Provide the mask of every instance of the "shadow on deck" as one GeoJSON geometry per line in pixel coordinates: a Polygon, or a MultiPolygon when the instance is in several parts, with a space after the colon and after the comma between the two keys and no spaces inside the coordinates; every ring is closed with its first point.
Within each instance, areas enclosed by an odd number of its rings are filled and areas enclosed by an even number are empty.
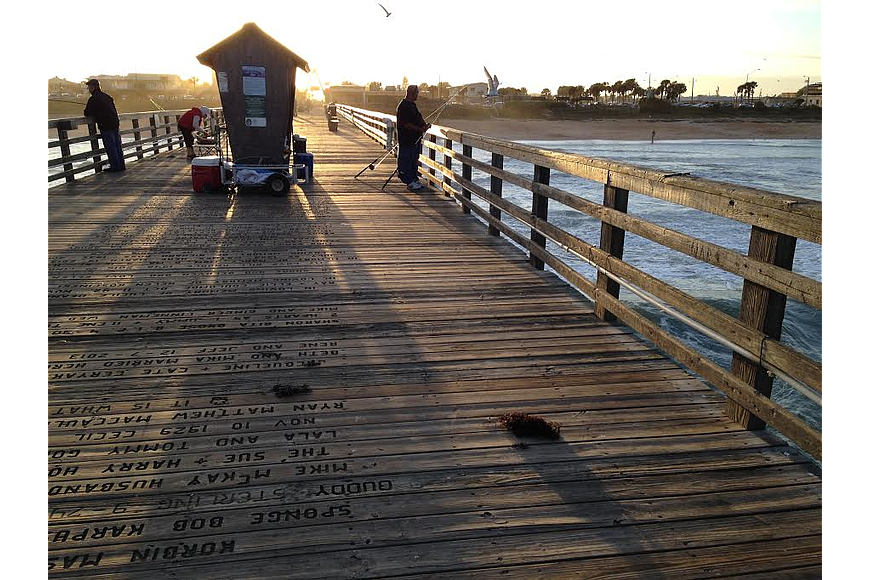
{"type": "Polygon", "coordinates": [[[741,431],[724,416],[722,398],[626,329],[597,321],[588,302],[549,273],[533,270],[524,256],[437,192],[411,194],[394,181],[385,194],[379,188],[393,167],[389,162],[357,181],[353,175],[382,150],[348,128],[330,134],[320,116],[298,121],[316,160],[314,182],[278,199],[263,195],[224,196],[192,193],[186,160],[176,151],[137,163],[122,175],[100,175],[49,191],[49,573],[68,576],[321,578],[425,575],[458,577],[605,576],[656,578],[725,575],[818,576],[821,563],[821,482],[811,463],[774,436],[741,431]],[[520,440],[496,426],[498,414],[516,410],[541,414],[564,425],[558,441],[520,440]],[[275,386],[298,387],[305,393],[276,397],[275,386]]]}

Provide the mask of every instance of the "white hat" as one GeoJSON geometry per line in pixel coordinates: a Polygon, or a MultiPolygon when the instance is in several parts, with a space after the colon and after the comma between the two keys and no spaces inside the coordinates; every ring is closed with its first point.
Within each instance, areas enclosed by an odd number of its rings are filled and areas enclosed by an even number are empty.
{"type": "Polygon", "coordinates": [[[202,114],[207,117],[210,117],[211,112],[209,108],[205,106],[200,106],[199,108],[202,114]]]}

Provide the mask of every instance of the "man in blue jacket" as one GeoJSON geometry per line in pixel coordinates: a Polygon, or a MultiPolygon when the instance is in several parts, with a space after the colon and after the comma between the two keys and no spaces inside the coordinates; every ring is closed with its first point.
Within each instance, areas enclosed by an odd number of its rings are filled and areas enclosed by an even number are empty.
{"type": "Polygon", "coordinates": [[[126,170],[119,131],[119,117],[112,97],[101,90],[99,81],[91,78],[87,83],[87,87],[91,95],[84,111],[84,117],[94,117],[101,134],[103,143],[110,165],[109,171],[117,172],[126,170]]]}

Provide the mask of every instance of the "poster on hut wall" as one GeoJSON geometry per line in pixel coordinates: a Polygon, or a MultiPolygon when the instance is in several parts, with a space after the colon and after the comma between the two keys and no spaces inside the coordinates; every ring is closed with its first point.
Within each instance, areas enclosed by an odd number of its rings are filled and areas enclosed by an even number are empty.
{"type": "Polygon", "coordinates": [[[229,92],[228,85],[228,74],[224,71],[219,71],[217,74],[218,85],[220,93],[225,93],[229,92]]]}
{"type": "Polygon", "coordinates": [[[265,67],[257,66],[242,66],[242,85],[244,98],[245,116],[245,125],[251,127],[266,127],[266,71],[265,67]]]}

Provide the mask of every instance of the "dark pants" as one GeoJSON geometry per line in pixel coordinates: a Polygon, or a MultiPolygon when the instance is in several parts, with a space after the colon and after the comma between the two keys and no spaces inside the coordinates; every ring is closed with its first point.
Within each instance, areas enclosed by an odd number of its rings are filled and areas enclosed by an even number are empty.
{"type": "Polygon", "coordinates": [[[186,147],[192,148],[194,144],[194,138],[192,130],[184,127],[178,126],[179,130],[182,134],[186,147]]]}
{"type": "Polygon", "coordinates": [[[125,163],[121,146],[121,139],[118,128],[113,130],[101,130],[102,139],[110,165],[111,170],[125,170],[125,163]]]}
{"type": "Polygon", "coordinates": [[[417,143],[410,145],[402,145],[400,142],[397,162],[398,170],[398,174],[401,181],[406,184],[410,184],[417,179],[417,170],[418,158],[422,150],[422,143],[417,143]]]}

